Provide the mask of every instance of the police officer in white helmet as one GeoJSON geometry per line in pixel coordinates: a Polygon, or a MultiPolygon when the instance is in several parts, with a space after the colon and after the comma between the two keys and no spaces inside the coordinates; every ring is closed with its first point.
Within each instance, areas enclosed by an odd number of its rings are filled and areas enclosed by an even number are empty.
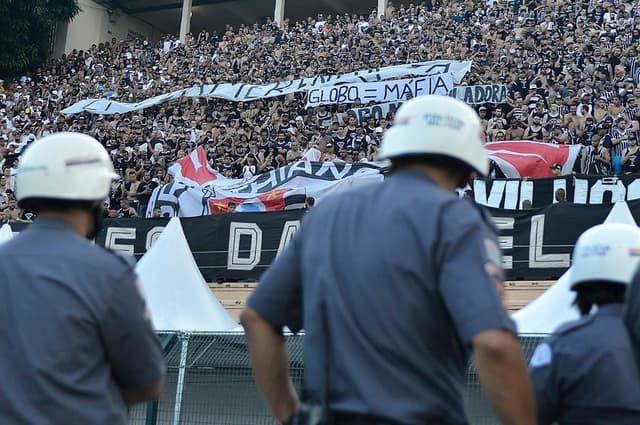
{"type": "Polygon", "coordinates": [[[493,228],[470,202],[459,199],[454,190],[465,185],[473,172],[485,175],[489,164],[480,137],[479,116],[467,105],[449,97],[425,96],[406,101],[396,114],[394,126],[387,131],[378,154],[391,160],[392,174],[384,182],[326,198],[307,214],[299,232],[262,277],[241,318],[245,330],[258,385],[279,421],[294,424],[374,425],[467,424],[463,400],[464,384],[469,355],[473,351],[481,383],[503,424],[535,424],[533,395],[514,326],[502,305],[503,277],[500,253],[493,228]],[[286,347],[281,331],[284,325],[295,331],[305,328],[305,392],[302,405],[289,377],[286,347]]]}
{"type": "Polygon", "coordinates": [[[640,372],[640,269],[638,269],[635,274],[627,294],[625,318],[626,323],[631,339],[635,354],[638,369],[640,372]]]}
{"type": "Polygon", "coordinates": [[[92,243],[91,239],[100,229],[103,201],[109,192],[112,180],[118,178],[107,152],[94,138],[77,133],[57,133],[45,137],[28,147],[21,158],[16,181],[17,200],[20,206],[37,213],[37,219],[18,235],[0,247],[0,322],[3,326],[0,335],[0,424],[69,424],[128,425],[127,405],[157,398],[163,387],[165,364],[157,339],[151,328],[143,299],[137,287],[132,262],[92,243]]]}
{"type": "Polygon", "coordinates": [[[582,318],[560,326],[553,335],[538,346],[530,361],[531,374],[536,396],[539,425],[562,424],[610,424],[623,425],[640,424],[640,384],[629,335],[623,322],[623,306],[626,290],[639,263],[640,255],[640,230],[635,226],[615,223],[598,225],[584,232],[579,238],[575,246],[570,274],[571,289],[577,293],[574,302],[582,318]]]}

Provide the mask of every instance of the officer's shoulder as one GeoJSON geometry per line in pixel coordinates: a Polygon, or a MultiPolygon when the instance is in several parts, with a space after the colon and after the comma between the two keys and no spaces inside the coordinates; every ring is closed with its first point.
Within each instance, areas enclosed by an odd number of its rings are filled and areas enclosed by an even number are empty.
{"type": "Polygon", "coordinates": [[[461,199],[454,196],[442,198],[441,209],[445,210],[447,218],[456,223],[476,223],[479,221],[483,222],[491,228],[495,230],[492,218],[487,209],[468,199],[461,199]]]}
{"type": "Polygon", "coordinates": [[[565,336],[580,330],[592,323],[595,319],[596,315],[587,315],[579,319],[568,322],[560,326],[556,329],[555,334],[559,336],[565,336]]]}
{"type": "Polygon", "coordinates": [[[136,261],[134,257],[120,252],[116,251],[97,245],[95,245],[98,249],[98,254],[105,262],[109,262],[116,266],[120,267],[124,269],[131,269],[135,267],[136,261]]]}

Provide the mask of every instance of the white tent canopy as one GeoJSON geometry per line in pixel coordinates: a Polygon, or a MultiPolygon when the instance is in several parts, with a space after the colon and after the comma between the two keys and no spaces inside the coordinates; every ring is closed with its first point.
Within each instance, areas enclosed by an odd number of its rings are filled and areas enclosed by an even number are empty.
{"type": "Polygon", "coordinates": [[[150,312],[152,322],[156,330],[165,331],[206,332],[235,330],[239,326],[226,311],[205,282],[197,267],[178,218],[172,218],[157,240],[137,264],[136,268],[150,312]]]}
{"type": "MultiPolygon", "coordinates": [[[[570,290],[570,282],[569,275],[572,269],[568,269],[559,279],[556,283],[528,305],[511,316],[516,323],[519,334],[550,334],[560,325],[568,321],[578,319],[579,315],[578,310],[571,305],[575,297],[575,293],[570,290]]],[[[619,223],[637,225],[625,201],[615,202],[604,223],[619,223]]]]}
{"type": "Polygon", "coordinates": [[[4,224],[4,225],[0,227],[0,244],[7,242],[13,237],[13,233],[11,228],[8,224],[4,224]]]}

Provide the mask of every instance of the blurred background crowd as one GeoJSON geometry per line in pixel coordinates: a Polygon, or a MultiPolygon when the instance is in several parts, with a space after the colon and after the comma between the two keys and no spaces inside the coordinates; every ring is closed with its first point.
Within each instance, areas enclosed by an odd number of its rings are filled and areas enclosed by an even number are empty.
{"type": "MultiPolygon", "coordinates": [[[[420,4],[391,4],[385,17],[377,18],[374,10],[370,15],[314,16],[300,22],[286,22],[282,30],[270,22],[190,35],[184,44],[171,35],[156,43],[140,39],[103,43],[54,59],[32,74],[1,84],[0,91],[0,221],[29,221],[29,214],[19,210],[13,201],[14,175],[21,151],[34,139],[57,131],[80,131],[92,135],[108,149],[123,180],[114,183],[108,206],[111,216],[124,217],[135,216],[147,202],[154,187],[172,181],[166,167],[203,145],[211,167],[230,178],[245,178],[300,160],[309,148],[316,147],[325,161],[374,161],[380,140],[393,120],[392,112],[380,120],[369,117],[361,122],[346,115],[345,110],[362,105],[336,105],[305,109],[305,92],[244,103],[212,99],[184,99],[124,115],[60,114],[61,109],[87,98],[105,98],[123,102],[133,102],[186,87],[223,82],[265,83],[431,60],[471,60],[473,65],[461,84],[505,84],[509,89],[506,103],[475,105],[483,124],[485,141],[531,140],[560,144],[583,144],[577,172],[606,175],[638,172],[637,150],[640,67],[638,60],[640,15],[633,1],[523,1],[475,0],[448,2],[431,0],[420,4]]],[[[493,177],[501,177],[498,169],[494,168],[493,177]]]]}

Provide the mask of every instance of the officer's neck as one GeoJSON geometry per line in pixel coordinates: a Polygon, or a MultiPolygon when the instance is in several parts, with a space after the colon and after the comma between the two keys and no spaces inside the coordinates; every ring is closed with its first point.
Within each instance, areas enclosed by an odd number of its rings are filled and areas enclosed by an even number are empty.
{"type": "Polygon", "coordinates": [[[44,218],[50,218],[62,220],[70,224],[75,231],[82,236],[86,237],[92,232],[94,224],[94,220],[91,212],[81,209],[72,209],[67,211],[40,211],[38,216],[44,218]]]}
{"type": "Polygon", "coordinates": [[[413,164],[406,167],[408,169],[419,172],[431,178],[436,184],[438,186],[446,191],[455,192],[458,187],[458,184],[456,180],[451,178],[449,174],[444,170],[440,168],[429,165],[423,164],[413,164]]]}

